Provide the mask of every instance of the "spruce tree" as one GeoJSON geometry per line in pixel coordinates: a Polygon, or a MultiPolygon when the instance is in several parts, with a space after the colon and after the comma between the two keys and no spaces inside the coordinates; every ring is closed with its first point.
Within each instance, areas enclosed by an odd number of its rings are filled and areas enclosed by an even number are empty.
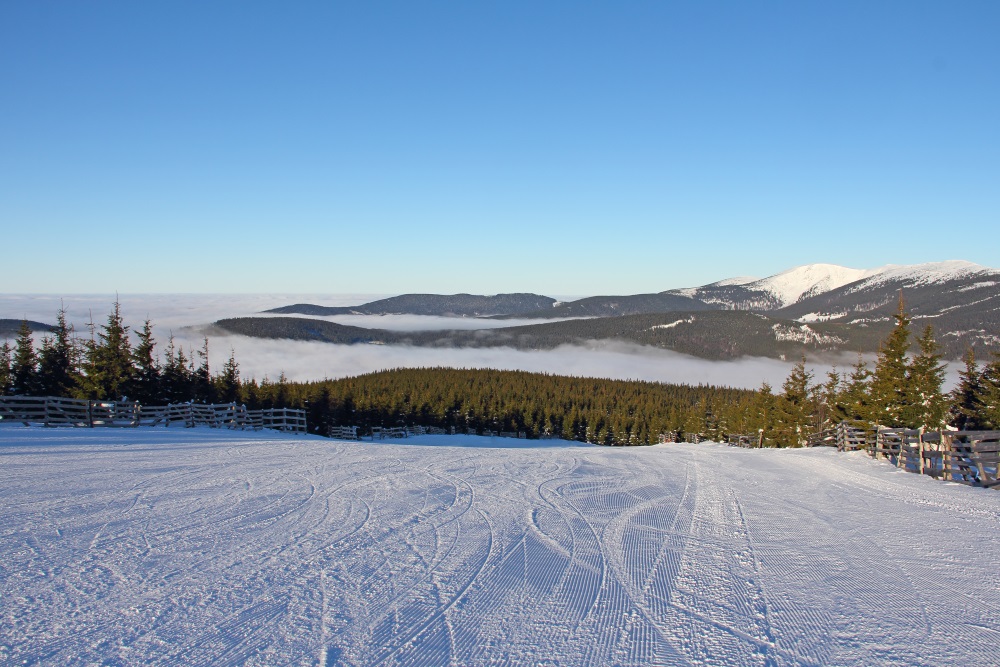
{"type": "Polygon", "coordinates": [[[171,333],[168,340],[161,377],[161,392],[163,399],[169,403],[176,403],[190,401],[192,384],[183,347],[175,345],[173,334],[171,333]]]}
{"type": "Polygon", "coordinates": [[[769,383],[764,381],[755,395],[755,422],[750,423],[756,433],[751,433],[750,436],[756,436],[758,446],[775,446],[775,433],[777,413],[777,400],[769,383]]]}
{"type": "Polygon", "coordinates": [[[144,323],[143,327],[137,334],[138,342],[132,353],[132,362],[134,373],[131,384],[130,396],[144,405],[152,405],[161,401],[161,369],[155,353],[155,342],[153,335],[151,321],[147,318],[144,323]]]}
{"type": "MultiPolygon", "coordinates": [[[[192,367],[192,371],[191,375],[194,386],[194,394],[192,398],[196,400],[209,403],[213,401],[214,395],[209,364],[209,342],[207,336],[203,341],[203,348],[195,352],[200,360],[200,362],[197,368],[192,367]]],[[[194,360],[192,357],[192,365],[194,360]]]]}
{"type": "MultiPolygon", "coordinates": [[[[235,351],[231,349],[231,356],[224,366],[222,372],[215,380],[215,392],[218,400],[228,403],[240,401],[240,377],[239,366],[235,358],[235,351]]],[[[323,389],[326,393],[322,395],[321,400],[329,401],[329,389],[323,389]]]]}
{"type": "Polygon", "coordinates": [[[931,429],[938,429],[943,425],[947,408],[947,400],[942,390],[945,374],[945,365],[941,362],[940,346],[935,339],[931,325],[927,325],[917,341],[919,351],[910,364],[911,403],[905,413],[905,423],[911,427],[925,427],[931,429]]]}
{"type": "Polygon", "coordinates": [[[781,447],[797,447],[804,445],[810,430],[809,426],[813,412],[813,404],[810,385],[813,375],[805,366],[806,361],[804,356],[793,368],[783,385],[783,393],[778,397],[777,408],[776,442],[781,447]]]}
{"type": "Polygon", "coordinates": [[[6,339],[0,347],[0,396],[7,395],[12,391],[12,374],[11,369],[13,349],[6,339]]]}
{"type": "Polygon", "coordinates": [[[128,335],[129,327],[124,325],[119,302],[116,300],[105,324],[99,330],[96,341],[92,340],[88,349],[89,361],[87,370],[94,374],[87,382],[96,399],[116,400],[123,397],[131,387],[134,370],[132,363],[132,351],[128,335]]]}
{"type": "Polygon", "coordinates": [[[994,353],[991,360],[982,371],[982,387],[979,402],[981,406],[981,427],[990,430],[1000,430],[1000,354],[994,353]]]}
{"type": "Polygon", "coordinates": [[[16,340],[14,354],[11,364],[11,393],[15,395],[36,395],[39,388],[38,379],[38,358],[34,348],[31,329],[26,320],[22,320],[16,340]]]}
{"type": "Polygon", "coordinates": [[[817,388],[818,430],[827,430],[842,421],[843,417],[838,408],[842,389],[842,379],[836,368],[832,368],[827,374],[827,379],[825,383],[817,388]]]}
{"type": "Polygon", "coordinates": [[[61,307],[57,315],[57,324],[52,332],[52,338],[45,337],[39,356],[39,377],[40,393],[47,396],[71,397],[79,386],[81,379],[77,366],[77,349],[72,337],[73,329],[66,323],[66,310],[61,307]]]}
{"type": "Polygon", "coordinates": [[[876,423],[892,428],[905,427],[908,407],[915,401],[910,381],[910,369],[907,357],[910,333],[910,319],[905,310],[902,294],[900,294],[899,308],[894,317],[896,324],[891,332],[880,348],[871,385],[871,396],[873,408],[873,417],[876,423]]]}
{"type": "Polygon", "coordinates": [[[984,391],[982,373],[978,366],[973,348],[969,346],[963,356],[964,369],[959,372],[959,382],[950,395],[951,405],[949,412],[949,424],[960,430],[978,430],[982,428],[984,406],[982,402],[984,398],[984,391]]]}
{"type": "Polygon", "coordinates": [[[838,414],[842,415],[842,419],[848,421],[853,427],[866,428],[874,419],[873,409],[870,398],[870,386],[872,375],[862,355],[859,352],[857,361],[847,379],[846,386],[838,399],[838,414]]]}

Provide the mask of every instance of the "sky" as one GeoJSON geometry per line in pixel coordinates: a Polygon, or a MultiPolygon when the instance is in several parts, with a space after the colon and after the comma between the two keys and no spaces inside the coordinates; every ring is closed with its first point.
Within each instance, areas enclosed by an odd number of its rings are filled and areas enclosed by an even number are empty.
{"type": "Polygon", "coordinates": [[[485,293],[527,291],[553,295],[623,294],[658,291],[742,275],[766,276],[803,263],[826,262],[860,268],[961,258],[996,267],[1000,220],[1000,4],[993,2],[365,2],[0,3],[0,214],[4,254],[0,293],[485,293]]]}

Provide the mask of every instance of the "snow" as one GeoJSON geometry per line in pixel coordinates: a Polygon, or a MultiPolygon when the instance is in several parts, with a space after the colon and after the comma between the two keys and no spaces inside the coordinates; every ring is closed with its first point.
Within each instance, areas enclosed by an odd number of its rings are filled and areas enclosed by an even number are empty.
{"type": "Polygon", "coordinates": [[[896,281],[908,281],[918,284],[935,284],[968,277],[984,273],[997,274],[996,270],[963,260],[953,260],[940,262],[925,263],[913,265],[887,265],[871,272],[873,275],[866,283],[896,281]]]}
{"type": "MultiPolygon", "coordinates": [[[[913,285],[936,284],[972,276],[994,277],[1000,275],[1000,271],[962,260],[953,260],[912,265],[888,265],[873,269],[855,269],[832,264],[816,263],[796,267],[762,279],[739,277],[722,280],[704,286],[673,290],[673,293],[700,298],[706,302],[731,305],[727,298],[701,296],[701,291],[710,287],[730,285],[743,285],[749,290],[767,293],[778,302],[778,306],[762,301],[754,307],[780,308],[793,304],[805,298],[823,293],[858,282],[851,291],[861,290],[871,286],[897,281],[905,281],[913,285]]],[[[992,286],[993,281],[978,282],[974,287],[992,286]]],[[[800,321],[820,321],[818,315],[813,315],[817,319],[807,320],[801,317],[800,321]]]]}
{"type": "Polygon", "coordinates": [[[649,330],[662,329],[666,329],[673,328],[681,324],[688,324],[694,322],[694,317],[686,317],[667,324],[655,325],[649,328],[649,330]]]}
{"type": "Polygon", "coordinates": [[[759,280],[759,277],[751,276],[739,276],[721,280],[713,283],[708,286],[719,286],[742,285],[759,280]]]}
{"type": "Polygon", "coordinates": [[[798,322],[806,323],[817,322],[823,322],[848,316],[848,312],[833,313],[809,313],[798,318],[797,319],[798,322]]]}
{"type": "Polygon", "coordinates": [[[771,327],[777,341],[794,341],[809,344],[843,344],[844,340],[836,336],[824,334],[815,331],[805,324],[795,327],[776,323],[771,327]]]}
{"type": "Polygon", "coordinates": [[[899,472],[887,464],[827,450],[753,451],[708,444],[625,449],[463,437],[414,438],[403,444],[346,443],[276,434],[235,434],[207,429],[61,430],[4,426],[0,439],[0,664],[673,665],[995,665],[1000,614],[1000,573],[994,564],[1000,541],[1000,494],[899,472]]]}
{"type": "Polygon", "coordinates": [[[795,303],[803,298],[829,291],[864,278],[869,272],[862,269],[856,269],[830,264],[811,264],[793,268],[766,278],[745,285],[749,289],[768,292],[778,300],[782,307],[795,303]]]}

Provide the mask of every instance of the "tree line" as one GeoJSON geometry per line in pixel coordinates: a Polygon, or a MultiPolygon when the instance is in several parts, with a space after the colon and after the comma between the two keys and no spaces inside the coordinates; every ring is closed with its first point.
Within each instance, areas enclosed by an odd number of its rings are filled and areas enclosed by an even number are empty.
{"type": "Polygon", "coordinates": [[[991,361],[984,365],[978,364],[972,347],[966,351],[958,385],[950,392],[944,393],[945,364],[931,325],[926,325],[916,338],[910,328],[912,323],[901,296],[894,326],[880,346],[874,365],[870,366],[861,356],[849,372],[830,371],[823,382],[816,383],[803,358],[796,364],[776,396],[766,384],[756,393],[756,410],[741,433],[758,433],[763,444],[775,446],[802,446],[810,434],[820,432],[842,422],[865,429],[879,427],[936,430],[947,428],[963,430],[983,430],[1000,429],[1000,355],[994,353],[991,361]]]}
{"type": "Polygon", "coordinates": [[[929,325],[913,340],[910,319],[901,300],[893,328],[884,341],[872,366],[862,356],[848,372],[831,371],[818,383],[802,358],[776,393],[766,382],[757,390],[570,377],[515,371],[436,368],[389,370],[336,380],[297,382],[242,379],[234,354],[217,374],[209,371],[207,338],[202,348],[187,352],[170,338],[160,359],[149,320],[135,333],[125,326],[117,302],[103,325],[89,325],[89,336],[79,337],[66,323],[64,310],[36,351],[28,322],[23,322],[15,343],[0,344],[0,393],[114,399],[125,396],[145,404],[192,401],[244,403],[248,408],[287,407],[306,409],[310,432],[326,434],[331,426],[384,427],[422,425],[469,431],[521,431],[532,437],[552,436],[607,445],[636,445],[656,443],[662,433],[722,440],[729,434],[746,434],[767,446],[801,446],[812,434],[844,421],[862,427],[1000,429],[1000,355],[981,366],[970,348],[957,388],[947,394],[943,391],[944,369],[940,348],[929,325]]]}
{"type": "Polygon", "coordinates": [[[240,381],[238,365],[233,354],[218,374],[211,373],[208,360],[208,338],[200,349],[187,352],[170,337],[162,360],[156,350],[152,324],[148,319],[138,331],[133,332],[124,323],[119,304],[115,302],[106,322],[102,325],[88,324],[89,336],[79,336],[67,322],[64,308],[58,312],[56,325],[42,337],[40,346],[36,350],[30,325],[23,320],[13,344],[6,340],[0,347],[0,395],[53,396],[100,400],[118,400],[125,398],[149,405],[191,401],[208,402],[243,401],[258,386],[256,382],[246,383],[240,381]]]}

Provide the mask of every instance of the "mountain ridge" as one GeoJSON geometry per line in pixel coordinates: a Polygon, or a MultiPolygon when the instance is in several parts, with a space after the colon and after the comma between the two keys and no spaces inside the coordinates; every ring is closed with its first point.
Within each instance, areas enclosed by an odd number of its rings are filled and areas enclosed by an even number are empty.
{"type": "MultiPolygon", "coordinates": [[[[455,315],[457,310],[449,300],[461,297],[465,306],[460,316],[500,319],[601,319],[676,313],[744,312],[805,325],[845,325],[852,329],[888,330],[901,292],[915,327],[932,324],[948,355],[955,358],[968,346],[1000,350],[1000,270],[961,260],[950,260],[911,265],[888,264],[874,269],[857,269],[831,264],[804,264],[764,278],[737,277],[724,279],[698,287],[674,289],[656,293],[614,296],[595,296],[564,302],[533,294],[499,295],[488,297],[472,295],[403,295],[355,307],[331,309],[305,304],[274,309],[272,313],[319,315],[360,313],[367,314],[404,313],[430,315],[455,315]],[[488,300],[507,296],[505,313],[485,314],[488,300]],[[537,306],[531,310],[517,310],[524,305],[537,306]]],[[[854,333],[833,344],[871,351],[870,336],[854,333]],[[865,343],[857,347],[850,341],[856,339],[865,343]]],[[[585,325],[564,325],[560,330],[586,336],[585,325]]],[[[530,333],[507,326],[499,330],[520,335],[530,333]]],[[[602,337],[610,328],[593,325],[602,337]]],[[[810,337],[808,330],[789,335],[810,337]]],[[[727,330],[737,336],[739,328],[727,326],[727,330]]],[[[501,334],[481,334],[492,340],[501,334]]]]}

